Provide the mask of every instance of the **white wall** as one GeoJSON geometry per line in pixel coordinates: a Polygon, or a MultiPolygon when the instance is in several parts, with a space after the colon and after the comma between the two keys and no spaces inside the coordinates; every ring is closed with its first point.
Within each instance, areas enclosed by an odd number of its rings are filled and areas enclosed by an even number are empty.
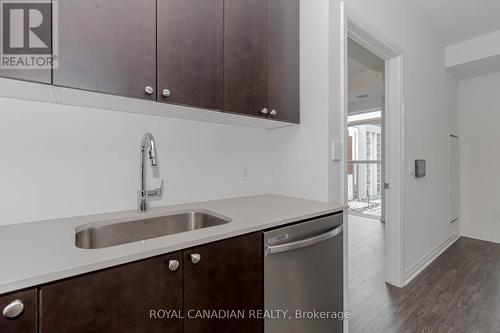
{"type": "Polygon", "coordinates": [[[269,142],[272,158],[270,162],[274,193],[322,201],[328,201],[330,188],[328,183],[329,171],[329,96],[330,92],[329,79],[329,26],[330,22],[329,9],[329,2],[322,0],[306,0],[300,2],[300,34],[301,48],[300,52],[301,120],[301,126],[270,130],[269,142]]]}
{"type": "MultiPolygon", "coordinates": [[[[301,1],[300,35],[301,41],[301,125],[275,130],[266,130],[133,114],[6,99],[0,99],[0,157],[0,180],[3,188],[9,189],[0,194],[1,208],[0,225],[76,215],[82,215],[136,208],[136,194],[139,184],[139,140],[147,130],[155,134],[159,151],[161,177],[167,180],[166,195],[162,201],[154,202],[152,206],[272,192],[280,194],[324,201],[338,198],[340,177],[332,177],[333,167],[329,157],[329,136],[341,137],[339,130],[333,131],[329,113],[331,102],[330,85],[332,74],[329,70],[330,52],[330,4],[323,0],[301,1]],[[249,165],[250,179],[242,182],[242,165],[249,165]]],[[[340,174],[340,163],[336,163],[337,174],[340,174]]]]}
{"type": "MultiPolygon", "coordinates": [[[[59,106],[36,103],[1,100],[0,131],[1,135],[0,152],[2,159],[0,174],[3,191],[0,200],[2,207],[1,224],[135,208],[138,183],[138,142],[143,132],[150,131],[157,136],[162,175],[167,181],[167,192],[162,204],[268,192],[326,201],[340,201],[343,197],[343,165],[329,159],[331,140],[343,140],[345,134],[340,103],[341,65],[340,43],[341,37],[340,0],[301,0],[301,126],[269,131],[147,116],[59,106]],[[249,163],[251,176],[248,182],[241,181],[241,163],[249,163]]],[[[404,266],[410,268],[457,230],[448,227],[447,140],[450,129],[457,125],[457,82],[445,69],[444,45],[405,2],[398,0],[347,0],[348,5],[382,31],[404,49],[405,151],[405,166],[418,157],[428,159],[428,176],[418,181],[408,175],[405,181],[404,266]],[[434,222],[437,217],[440,221],[436,228],[434,222]]]]}
{"type": "Polygon", "coordinates": [[[499,129],[500,119],[500,73],[493,74],[460,81],[459,95],[460,99],[460,123],[461,189],[461,227],[463,235],[491,241],[500,242],[500,176],[499,171],[500,157],[499,153],[500,133],[499,129]]]}
{"type": "Polygon", "coordinates": [[[162,201],[152,203],[152,206],[264,193],[270,192],[267,140],[267,130],[134,114],[0,98],[0,182],[2,189],[0,193],[0,225],[69,216],[133,209],[137,208],[137,191],[139,187],[139,146],[142,135],[149,131],[155,136],[158,148],[160,177],[166,180],[166,192],[162,201]],[[242,171],[244,164],[249,166],[249,181],[242,181],[242,171]]]}
{"type": "MultiPolygon", "coordinates": [[[[403,69],[404,117],[404,165],[408,166],[413,160],[421,158],[427,159],[427,177],[417,180],[406,171],[404,185],[404,266],[406,271],[413,270],[418,263],[452,235],[458,232],[456,224],[450,227],[448,221],[448,201],[447,152],[449,132],[458,125],[458,82],[445,68],[445,47],[428,25],[406,2],[398,0],[347,0],[347,5],[394,41],[404,50],[403,69]]],[[[334,36],[332,73],[340,73],[340,37],[334,36]]],[[[331,109],[332,129],[341,133],[337,129],[341,124],[340,104],[336,102],[331,109]]],[[[334,0],[332,11],[333,19],[340,22],[340,0],[334,0]]],[[[340,24],[333,22],[332,34],[340,34],[340,24]]],[[[333,178],[342,177],[342,171],[333,171],[333,178]]],[[[332,99],[340,99],[338,91],[332,91],[332,99]]],[[[331,191],[340,191],[333,187],[331,191]]]]}

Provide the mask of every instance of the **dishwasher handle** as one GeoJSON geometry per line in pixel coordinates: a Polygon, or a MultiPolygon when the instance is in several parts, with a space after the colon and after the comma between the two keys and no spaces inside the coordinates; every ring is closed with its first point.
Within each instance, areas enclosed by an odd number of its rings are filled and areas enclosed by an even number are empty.
{"type": "Polygon", "coordinates": [[[268,255],[278,253],[290,251],[306,247],[312,246],[316,244],[320,243],[336,236],[340,234],[344,230],[342,225],[336,228],[329,231],[320,235],[305,239],[288,243],[277,245],[272,246],[266,245],[266,252],[268,255]]]}

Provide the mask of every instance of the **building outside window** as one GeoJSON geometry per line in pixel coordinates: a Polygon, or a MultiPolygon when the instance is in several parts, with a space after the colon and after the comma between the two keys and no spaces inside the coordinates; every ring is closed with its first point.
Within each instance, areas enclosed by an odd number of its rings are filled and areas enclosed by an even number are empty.
{"type": "Polygon", "coordinates": [[[349,116],[348,135],[348,199],[351,212],[356,212],[369,215],[380,215],[381,208],[382,180],[382,144],[381,111],[371,113],[374,115],[364,114],[349,116]]]}
{"type": "MultiPolygon", "coordinates": [[[[366,164],[366,169],[366,197],[369,198],[372,194],[371,188],[372,184],[372,174],[371,165],[366,164]]],[[[370,131],[366,131],[366,160],[371,160],[372,150],[372,134],[370,131]]]]}
{"type": "MultiPolygon", "coordinates": [[[[381,195],[381,184],[382,176],[381,171],[382,167],[381,163],[376,165],[377,173],[377,182],[376,180],[377,188],[377,195],[381,195]]],[[[381,134],[377,132],[376,138],[377,136],[377,143],[376,141],[377,147],[376,151],[377,153],[377,160],[380,161],[382,160],[382,153],[381,134]]]]}

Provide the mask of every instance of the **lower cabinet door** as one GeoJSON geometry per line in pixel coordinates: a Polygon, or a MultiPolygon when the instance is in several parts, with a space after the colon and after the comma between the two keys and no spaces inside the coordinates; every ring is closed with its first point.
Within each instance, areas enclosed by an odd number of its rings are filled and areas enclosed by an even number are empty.
{"type": "Polygon", "coordinates": [[[2,314],[0,314],[0,333],[37,333],[37,289],[30,289],[28,290],[12,293],[0,296],[0,307],[2,314]]]}
{"type": "Polygon", "coordinates": [[[263,264],[261,234],[256,233],[205,245],[183,251],[184,266],[184,333],[216,332],[221,333],[258,333],[263,331],[263,321],[255,317],[257,311],[263,309],[263,264]]]}
{"type": "Polygon", "coordinates": [[[157,333],[182,333],[182,319],[177,319],[173,313],[182,311],[182,270],[180,266],[175,272],[168,268],[175,268],[171,261],[176,260],[180,263],[182,259],[180,252],[166,255],[89,274],[43,286],[40,295],[40,332],[45,333],[157,333]]]}

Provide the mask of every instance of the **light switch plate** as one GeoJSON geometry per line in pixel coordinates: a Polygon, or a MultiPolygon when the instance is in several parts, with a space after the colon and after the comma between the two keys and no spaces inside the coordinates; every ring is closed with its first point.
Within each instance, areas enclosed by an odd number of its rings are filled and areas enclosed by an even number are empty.
{"type": "Polygon", "coordinates": [[[343,150],[342,147],[342,143],[338,141],[333,141],[332,144],[332,160],[335,161],[341,161],[342,159],[343,150]]]}

